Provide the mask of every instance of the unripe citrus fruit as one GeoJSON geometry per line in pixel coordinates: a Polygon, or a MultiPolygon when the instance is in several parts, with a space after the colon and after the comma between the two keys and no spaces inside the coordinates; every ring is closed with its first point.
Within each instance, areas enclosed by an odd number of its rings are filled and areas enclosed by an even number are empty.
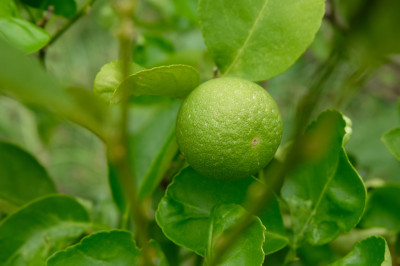
{"type": "Polygon", "coordinates": [[[190,165],[198,172],[205,176],[228,181],[247,177],[256,173],[267,165],[273,157],[280,143],[282,134],[282,121],[277,105],[270,95],[260,86],[252,82],[237,78],[219,78],[205,82],[190,93],[183,103],[178,114],[176,128],[177,142],[182,153],[190,165]]]}

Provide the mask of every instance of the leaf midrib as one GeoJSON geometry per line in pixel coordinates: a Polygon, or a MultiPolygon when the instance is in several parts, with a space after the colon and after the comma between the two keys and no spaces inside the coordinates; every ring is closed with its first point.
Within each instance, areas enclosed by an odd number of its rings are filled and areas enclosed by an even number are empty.
{"type": "Polygon", "coordinates": [[[263,16],[262,15],[264,12],[269,2],[269,0],[265,0],[265,1],[253,24],[249,31],[249,32],[243,44],[239,49],[237,54],[231,63],[228,67],[224,74],[225,75],[226,75],[231,71],[233,67],[241,56],[242,56],[244,50],[248,44],[254,33],[256,26],[257,28],[258,23],[263,16]]]}

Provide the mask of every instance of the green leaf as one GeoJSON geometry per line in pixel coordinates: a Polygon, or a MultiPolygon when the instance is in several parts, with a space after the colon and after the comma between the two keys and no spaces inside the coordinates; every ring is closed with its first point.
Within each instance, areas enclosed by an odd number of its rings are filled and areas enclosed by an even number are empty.
{"type": "Polygon", "coordinates": [[[9,17],[10,18],[0,18],[0,37],[16,47],[25,53],[29,54],[37,51],[44,47],[50,40],[50,36],[48,32],[41,28],[27,21],[22,19],[9,17]]]}
{"type": "MultiPolygon", "coordinates": [[[[107,102],[110,102],[112,98],[114,93],[123,80],[123,76],[121,72],[121,61],[113,61],[103,66],[96,76],[94,82],[94,92],[107,102]]],[[[131,63],[131,75],[139,71],[144,70],[144,68],[134,63],[131,63]]]]}
{"type": "MultiPolygon", "coordinates": [[[[241,265],[262,265],[264,258],[263,245],[265,228],[260,219],[254,216],[254,221],[243,233],[236,242],[220,261],[218,265],[230,266],[241,265]]],[[[207,265],[207,260],[215,256],[214,251],[218,244],[218,240],[228,231],[233,228],[240,219],[246,212],[244,208],[239,205],[233,204],[221,204],[214,207],[211,213],[209,232],[208,231],[209,242],[207,250],[206,261],[205,265],[207,265]]]]}
{"type": "Polygon", "coordinates": [[[75,241],[90,228],[89,217],[87,211],[74,198],[64,195],[51,195],[36,200],[18,210],[18,211],[7,217],[0,223],[0,264],[5,266],[22,265],[43,265],[48,257],[54,252],[67,246],[75,241]]]}
{"type": "Polygon", "coordinates": [[[1,175],[0,182],[0,210],[4,212],[9,213],[13,211],[18,207],[36,198],[47,194],[56,193],[56,189],[46,170],[39,163],[33,156],[14,145],[0,141],[0,171],[1,175]]]}
{"type": "Polygon", "coordinates": [[[361,222],[362,227],[368,228],[375,227],[382,227],[391,230],[396,231],[400,231],[400,197],[399,199],[400,191],[400,184],[386,184],[385,186],[381,187],[375,189],[370,192],[368,200],[367,205],[363,218],[361,222]]]}
{"type": "MultiPolygon", "coordinates": [[[[174,242],[193,251],[202,256],[206,255],[208,243],[208,235],[212,209],[219,204],[239,204],[243,205],[246,199],[246,192],[250,185],[256,182],[253,178],[242,179],[234,182],[228,182],[206,178],[194,171],[191,167],[187,167],[179,173],[168,187],[166,194],[159,204],[156,214],[156,220],[166,236],[174,242]]],[[[264,247],[268,247],[267,251],[276,250],[284,247],[287,242],[283,227],[282,220],[278,204],[273,202],[277,199],[273,197],[271,205],[266,207],[266,213],[261,213],[260,218],[267,229],[264,247]]]]}
{"type": "Polygon", "coordinates": [[[398,127],[387,132],[382,136],[382,140],[383,142],[389,150],[395,157],[396,159],[400,161],[400,127],[398,127]]]}
{"type": "Polygon", "coordinates": [[[336,111],[325,111],[307,129],[299,148],[301,161],[291,172],[286,180],[282,189],[282,195],[290,209],[294,232],[294,243],[298,244],[304,239],[314,246],[329,242],[343,232],[350,231],[359,221],[364,209],[366,197],[366,191],[361,178],[350,163],[342,145],[346,125],[342,115],[336,111]]]}
{"type": "Polygon", "coordinates": [[[12,0],[4,0],[0,1],[0,18],[7,18],[14,17],[18,17],[20,16],[17,8],[14,1],[12,0]]]}
{"type": "Polygon", "coordinates": [[[385,239],[381,237],[377,236],[372,236],[370,237],[355,244],[355,245],[351,252],[349,253],[343,258],[330,265],[333,266],[348,266],[352,265],[363,266],[391,266],[392,262],[390,252],[385,239]]]}
{"type": "Polygon", "coordinates": [[[194,89],[200,84],[200,77],[198,71],[193,67],[186,65],[172,65],[168,66],[162,66],[140,71],[130,76],[125,80],[122,83],[115,92],[113,99],[113,101],[120,101],[123,89],[127,89],[131,95],[151,95],[173,97],[183,99],[194,89]]]}
{"type": "Polygon", "coordinates": [[[254,0],[238,1],[234,4],[229,0],[200,0],[199,7],[200,24],[205,41],[219,69],[224,75],[240,77],[253,81],[260,81],[268,79],[285,71],[295,62],[311,43],[320,26],[324,13],[324,0],[254,0]]]}
{"type": "Polygon", "coordinates": [[[0,90],[9,93],[23,102],[35,105],[56,112],[60,115],[89,129],[99,136],[103,138],[108,128],[108,110],[106,105],[94,95],[88,91],[80,89],[72,88],[67,90],[60,87],[55,80],[46,73],[38,62],[24,55],[4,42],[0,38],[0,90]]]}
{"type": "Polygon", "coordinates": [[[39,9],[46,10],[50,7],[48,6],[53,6],[54,10],[54,14],[60,15],[69,18],[75,14],[76,12],[77,6],[75,0],[44,0],[46,1],[40,0],[21,0],[21,2],[28,5],[39,9]]]}
{"type": "Polygon", "coordinates": [[[135,98],[130,111],[129,143],[132,161],[134,166],[136,179],[139,193],[139,198],[142,199],[153,192],[154,188],[158,185],[169,166],[178,149],[175,139],[175,129],[176,117],[182,101],[166,97],[142,96],[135,98]]]}
{"type": "Polygon", "coordinates": [[[103,265],[139,265],[140,252],[136,246],[131,233],[132,232],[119,230],[113,230],[111,231],[94,233],[84,238],[81,242],[62,251],[56,253],[48,259],[47,264],[49,266],[69,266],[84,265],[88,266],[103,265]]]}

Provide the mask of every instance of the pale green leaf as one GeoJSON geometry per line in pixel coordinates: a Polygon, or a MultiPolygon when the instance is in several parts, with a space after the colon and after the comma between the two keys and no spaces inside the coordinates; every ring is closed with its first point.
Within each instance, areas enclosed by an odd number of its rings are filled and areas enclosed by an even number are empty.
{"type": "Polygon", "coordinates": [[[44,197],[38,199],[21,208],[16,212],[6,217],[0,224],[0,265],[6,266],[23,265],[43,265],[48,257],[54,252],[67,246],[75,241],[81,236],[90,228],[89,217],[87,211],[74,198],[64,195],[53,195],[44,197]]]}
{"type": "Polygon", "coordinates": [[[311,43],[320,26],[324,13],[324,0],[253,0],[237,1],[233,4],[232,0],[200,0],[199,7],[200,24],[205,41],[219,69],[224,75],[240,77],[253,81],[259,81],[268,79],[285,71],[295,62],[311,43]]]}
{"type": "Polygon", "coordinates": [[[47,172],[32,155],[14,145],[0,141],[0,210],[7,213],[13,211],[18,207],[36,198],[47,194],[56,193],[55,187],[47,172]]]}
{"type": "Polygon", "coordinates": [[[104,138],[105,132],[107,128],[109,120],[107,107],[103,102],[90,92],[82,89],[72,88],[67,90],[60,87],[58,83],[46,73],[38,62],[22,54],[14,48],[4,42],[0,39],[0,91],[8,93],[22,101],[43,108],[54,111],[60,115],[89,129],[99,136],[104,138]]]}
{"type": "Polygon", "coordinates": [[[126,89],[130,95],[149,95],[164,96],[178,98],[184,98],[194,89],[200,84],[200,77],[198,71],[192,67],[187,65],[171,65],[169,66],[162,66],[140,71],[130,76],[125,80],[122,83],[117,89],[112,100],[115,101],[119,101],[122,96],[122,90],[126,89]]]}
{"type": "Polygon", "coordinates": [[[176,99],[163,97],[146,96],[142,96],[135,99],[130,109],[129,143],[133,167],[135,169],[135,173],[140,199],[152,193],[154,189],[160,182],[165,172],[170,166],[170,164],[178,149],[175,139],[175,129],[176,117],[182,101],[176,99]]]}
{"type": "MultiPolygon", "coordinates": [[[[94,92],[107,102],[110,102],[113,95],[116,90],[123,81],[123,76],[121,72],[121,68],[122,66],[121,61],[112,61],[112,62],[105,64],[98,73],[95,78],[94,83],[94,89],[93,87],[94,92]]],[[[144,68],[134,63],[131,63],[131,75],[139,71],[144,70],[144,68]]]]}
{"type": "Polygon", "coordinates": [[[389,150],[395,157],[396,159],[400,161],[400,127],[398,127],[387,132],[382,136],[382,140],[383,142],[389,150]]]}
{"type": "Polygon", "coordinates": [[[333,266],[351,266],[355,265],[360,266],[392,266],[392,262],[390,252],[385,239],[379,236],[372,236],[355,244],[354,248],[343,258],[330,265],[333,266]]]}
{"type": "Polygon", "coordinates": [[[35,52],[42,48],[49,42],[50,38],[49,33],[43,29],[27,21],[22,19],[9,17],[10,18],[0,18],[0,37],[27,54],[35,52]]]}
{"type": "MultiPolygon", "coordinates": [[[[227,253],[222,258],[217,265],[225,266],[246,265],[262,265],[264,258],[263,245],[265,228],[261,221],[258,217],[254,217],[253,221],[247,229],[238,238],[235,243],[227,253]]],[[[235,204],[221,204],[215,206],[212,211],[208,235],[209,239],[208,247],[207,248],[206,261],[205,265],[207,265],[207,260],[212,259],[215,254],[216,247],[218,244],[218,240],[227,232],[235,226],[242,216],[246,214],[245,209],[239,205],[235,204]]]]}

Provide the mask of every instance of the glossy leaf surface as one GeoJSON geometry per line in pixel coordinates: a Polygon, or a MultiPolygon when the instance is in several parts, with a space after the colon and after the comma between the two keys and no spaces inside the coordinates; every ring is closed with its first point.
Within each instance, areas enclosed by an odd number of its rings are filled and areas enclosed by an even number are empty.
{"type": "MultiPolygon", "coordinates": [[[[253,223],[243,233],[236,241],[237,241],[228,252],[221,260],[218,265],[228,266],[241,265],[262,265],[264,258],[263,245],[265,228],[259,218],[255,217],[253,223]]],[[[233,227],[246,212],[240,205],[232,204],[222,204],[214,207],[211,213],[211,218],[209,232],[209,242],[205,265],[207,265],[207,260],[215,256],[214,251],[220,237],[222,236],[233,227]]]]}
{"type": "Polygon", "coordinates": [[[92,234],[84,238],[80,243],[58,252],[48,259],[47,264],[49,266],[72,266],[83,265],[87,266],[104,265],[139,265],[140,252],[136,246],[130,231],[112,230],[114,231],[100,232],[92,234]]]}
{"type": "Polygon", "coordinates": [[[294,242],[299,242],[305,239],[311,244],[323,244],[330,241],[341,233],[349,231],[359,222],[365,206],[366,194],[363,182],[349,161],[342,145],[346,125],[340,113],[336,111],[324,111],[308,128],[302,139],[302,143],[299,149],[302,161],[292,171],[286,180],[282,189],[282,196],[288,204],[291,212],[294,234],[294,242]]]}
{"type": "Polygon", "coordinates": [[[398,127],[387,132],[382,136],[382,140],[391,153],[396,157],[396,159],[400,161],[400,127],[398,127]]]}
{"type": "Polygon", "coordinates": [[[348,266],[352,265],[363,266],[391,266],[392,262],[390,252],[385,239],[381,237],[377,236],[372,236],[370,237],[355,244],[355,245],[351,252],[346,255],[345,257],[340,260],[330,265],[332,266],[348,266]]]}
{"type": "Polygon", "coordinates": [[[21,0],[21,2],[30,6],[44,10],[46,10],[51,6],[53,6],[54,10],[53,12],[58,15],[60,15],[69,18],[75,14],[77,6],[75,0],[45,0],[47,1],[39,0],[21,0]]]}
{"type": "Polygon", "coordinates": [[[85,90],[76,88],[67,90],[60,87],[55,80],[44,71],[39,63],[31,58],[25,56],[0,39],[0,90],[10,94],[23,102],[35,105],[58,113],[58,114],[91,130],[100,136],[104,136],[108,119],[107,115],[108,110],[104,103],[94,95],[85,90]]]}
{"type": "MultiPolygon", "coordinates": [[[[178,174],[174,179],[173,183],[169,185],[166,194],[161,201],[156,212],[156,220],[166,236],[174,242],[196,252],[204,257],[207,251],[210,220],[212,209],[219,204],[243,204],[245,200],[248,187],[256,181],[252,178],[241,179],[235,182],[228,182],[206,178],[194,171],[191,167],[187,167],[178,174]]],[[[272,203],[260,217],[263,223],[267,229],[265,242],[269,242],[263,246],[269,245],[267,251],[277,250],[285,246],[287,242],[286,236],[281,234],[285,232],[284,231],[282,220],[278,204],[272,203]],[[269,219],[272,215],[275,218],[269,219]],[[268,232],[274,233],[269,235],[268,232]],[[276,233],[276,237],[272,236],[276,233]]]]}
{"type": "Polygon", "coordinates": [[[53,195],[40,198],[21,208],[16,212],[1,221],[0,226],[0,264],[5,266],[22,265],[43,265],[48,257],[54,252],[74,242],[90,228],[89,216],[86,210],[74,198],[64,195],[53,195]]]}
{"type": "MultiPolygon", "coordinates": [[[[94,92],[107,102],[110,102],[116,90],[123,81],[123,76],[121,72],[121,61],[113,61],[103,66],[96,76],[94,82],[94,92]]],[[[132,62],[131,67],[131,75],[139,71],[144,70],[144,68],[132,62]]]]}
{"type": "Polygon", "coordinates": [[[117,89],[112,101],[116,101],[120,100],[123,89],[128,89],[129,94],[138,96],[139,95],[151,95],[173,97],[183,99],[194,89],[200,84],[200,77],[198,71],[193,67],[186,65],[172,65],[168,66],[162,66],[140,71],[128,77],[117,89]]]}
{"type": "Polygon", "coordinates": [[[0,210],[7,213],[13,211],[18,207],[36,198],[47,194],[56,193],[56,189],[54,184],[50,178],[47,172],[41,164],[31,155],[25,151],[14,145],[0,141],[0,210]]]}
{"type": "Polygon", "coordinates": [[[37,51],[44,47],[50,40],[50,35],[43,29],[25,20],[17,18],[10,17],[8,18],[0,18],[0,38],[5,40],[12,45],[16,47],[25,53],[29,54],[37,51]]]}
{"type": "Polygon", "coordinates": [[[240,77],[253,81],[259,81],[268,79],[283,72],[293,64],[311,43],[320,26],[324,11],[324,0],[254,0],[236,1],[234,5],[231,0],[200,0],[199,5],[200,24],[205,41],[219,69],[224,75],[240,77]]]}
{"type": "Polygon", "coordinates": [[[362,226],[367,228],[376,227],[385,228],[389,230],[396,231],[400,231],[400,196],[400,184],[388,184],[382,187],[376,188],[369,193],[369,196],[366,209],[361,223],[362,226]]]}

